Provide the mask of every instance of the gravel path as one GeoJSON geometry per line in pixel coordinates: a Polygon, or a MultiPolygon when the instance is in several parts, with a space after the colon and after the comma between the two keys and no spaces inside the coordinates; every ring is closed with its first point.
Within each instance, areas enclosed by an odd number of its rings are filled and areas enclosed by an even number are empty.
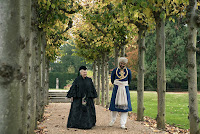
{"type": "Polygon", "coordinates": [[[133,116],[128,118],[126,126],[127,126],[128,130],[122,130],[120,127],[120,117],[118,114],[117,120],[112,128],[108,126],[110,119],[110,111],[105,109],[101,106],[96,105],[96,113],[97,119],[96,126],[89,130],[76,129],[72,128],[68,129],[66,127],[68,117],[71,104],[69,103],[51,103],[45,108],[45,112],[44,116],[45,120],[38,125],[38,128],[43,131],[43,134],[124,134],[122,133],[129,134],[158,134],[165,133],[165,132],[153,129],[149,127],[144,126],[142,122],[135,121],[133,116]]]}

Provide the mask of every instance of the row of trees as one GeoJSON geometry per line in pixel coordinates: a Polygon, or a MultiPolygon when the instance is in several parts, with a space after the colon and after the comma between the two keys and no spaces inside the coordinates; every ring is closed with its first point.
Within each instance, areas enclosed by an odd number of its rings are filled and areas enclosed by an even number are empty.
{"type": "MultiPolygon", "coordinates": [[[[185,1],[187,0],[170,0],[166,1],[158,0],[144,0],[126,1],[116,0],[108,1],[104,0],[97,3],[84,1],[80,4],[86,4],[82,6],[72,0],[47,0],[31,0],[25,1],[21,0],[17,0],[13,2],[3,0],[0,6],[0,14],[1,18],[0,23],[0,40],[1,38],[0,47],[0,93],[0,106],[1,112],[0,131],[3,133],[33,133],[33,129],[37,121],[41,119],[46,102],[48,86],[48,70],[44,71],[48,66],[50,60],[54,60],[56,55],[58,54],[59,46],[69,39],[69,34],[67,32],[73,25],[73,19],[72,14],[79,12],[80,16],[83,16],[83,26],[74,26],[73,33],[73,38],[76,42],[77,54],[82,56],[88,60],[94,62],[94,69],[97,62],[99,72],[102,65],[101,73],[102,85],[102,104],[104,107],[105,89],[104,76],[108,74],[104,72],[104,68],[110,54],[115,51],[115,66],[118,66],[117,60],[120,51],[123,57],[125,53],[124,46],[131,43],[134,39],[134,35],[138,35],[138,83],[137,87],[138,97],[138,109],[137,114],[138,120],[143,120],[144,107],[143,104],[144,78],[144,74],[145,70],[144,61],[146,47],[145,42],[146,33],[152,29],[156,29],[157,86],[158,100],[158,104],[157,127],[161,129],[165,127],[165,96],[166,88],[165,53],[165,22],[167,18],[173,20],[173,16],[180,16],[185,19],[188,27],[188,42],[187,49],[188,61],[187,65],[188,69],[189,111],[190,129],[191,133],[199,133],[199,123],[197,99],[197,79],[196,56],[196,44],[197,28],[199,25],[199,11],[197,8],[197,1],[193,0],[185,1]]],[[[100,73],[99,73],[97,81],[99,89],[100,83],[100,73]]],[[[98,95],[101,93],[98,88],[98,95]]]]}
{"type": "Polygon", "coordinates": [[[45,55],[46,38],[44,33],[38,29],[36,24],[37,18],[37,14],[36,9],[37,1],[31,1],[18,0],[14,1],[1,1],[0,12],[1,16],[0,25],[1,30],[0,35],[1,35],[0,52],[1,50],[0,57],[0,97],[1,101],[0,106],[0,112],[1,116],[0,125],[0,130],[2,134],[15,133],[23,134],[26,133],[33,133],[38,121],[42,119],[42,116],[44,111],[44,107],[47,103],[48,91],[48,69],[49,59],[45,55]]]}
{"type": "MultiPolygon", "coordinates": [[[[165,128],[165,100],[166,84],[165,45],[165,28],[166,20],[170,20],[175,21],[176,18],[185,20],[188,30],[188,43],[186,47],[187,49],[188,60],[187,64],[188,70],[188,74],[189,106],[189,116],[191,133],[195,133],[199,132],[198,123],[197,89],[196,52],[196,40],[199,15],[199,11],[197,8],[197,2],[193,0],[186,1],[182,0],[174,0],[164,1],[158,0],[154,1],[150,0],[143,0],[127,1],[114,0],[110,1],[101,1],[95,4],[88,3],[82,13],[84,24],[82,27],[77,27],[74,32],[77,49],[79,55],[84,56],[88,60],[96,62],[102,61],[102,66],[104,65],[105,57],[113,52],[112,47],[114,47],[115,57],[115,64],[117,67],[117,59],[119,56],[119,51],[121,47],[122,57],[124,54],[124,46],[131,43],[128,41],[132,41],[134,35],[138,35],[138,76],[137,80],[138,82],[137,86],[138,98],[137,105],[138,103],[137,120],[143,120],[144,107],[143,104],[144,78],[144,74],[145,70],[144,61],[146,47],[145,46],[145,41],[146,33],[151,30],[156,30],[156,55],[157,61],[156,65],[157,69],[157,84],[158,102],[157,127],[162,129],[165,128]]],[[[104,73],[102,73],[102,79],[104,78],[104,73]]],[[[102,72],[105,70],[102,67],[102,72]]],[[[104,96],[103,91],[102,94],[104,96]]]]}
{"type": "MultiPolygon", "coordinates": [[[[166,36],[166,66],[166,80],[167,86],[166,84],[167,91],[187,91],[188,84],[186,75],[188,71],[187,68],[187,51],[186,47],[187,43],[187,25],[186,25],[179,20],[176,19],[174,23],[170,21],[166,22],[165,32],[166,36]]],[[[156,79],[157,79],[156,72],[156,59],[155,44],[156,33],[154,32],[150,32],[152,33],[147,33],[146,40],[146,55],[145,59],[146,67],[147,68],[145,72],[145,89],[148,90],[152,90],[156,89],[156,84],[157,86],[156,79]]],[[[197,74],[200,72],[200,66],[198,66],[200,64],[200,60],[197,57],[197,69],[197,74]]],[[[199,47],[199,39],[197,39],[197,47],[199,47]]],[[[198,83],[200,82],[199,75],[197,75],[198,83]]],[[[198,84],[198,92],[200,89],[200,85],[198,84]]],[[[198,57],[199,56],[199,52],[197,50],[197,56],[198,57]]],[[[198,36],[196,37],[199,37],[199,33],[198,36]]]]}
{"type": "Polygon", "coordinates": [[[79,11],[82,7],[72,0],[61,1],[57,0],[19,0],[11,1],[3,0],[0,4],[0,46],[0,123],[0,132],[3,134],[12,134],[16,133],[21,134],[33,134],[34,130],[37,126],[37,121],[41,121],[44,113],[44,108],[48,103],[49,75],[49,62],[55,59],[60,46],[68,37],[67,31],[72,27],[72,20],[70,15],[79,11]]]}

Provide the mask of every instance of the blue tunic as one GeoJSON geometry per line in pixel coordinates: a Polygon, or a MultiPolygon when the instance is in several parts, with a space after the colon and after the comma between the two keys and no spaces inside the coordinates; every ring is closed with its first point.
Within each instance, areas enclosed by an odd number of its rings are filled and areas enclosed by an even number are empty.
{"type": "MultiPolygon", "coordinates": [[[[130,97],[129,86],[125,86],[126,91],[127,95],[128,109],[124,110],[125,109],[119,109],[115,107],[115,100],[118,88],[117,84],[116,86],[115,84],[114,86],[111,99],[109,110],[113,111],[124,112],[132,111],[131,101],[130,97]]],[[[118,78],[122,75],[120,75],[120,70],[119,68],[115,68],[112,72],[111,77],[111,81],[113,85],[114,81],[114,80],[118,79],[120,81],[128,81],[129,85],[130,84],[131,78],[131,73],[130,69],[127,68],[127,69],[128,70],[124,69],[124,74],[125,72],[124,76],[127,76],[123,79],[118,78]],[[116,72],[117,70],[117,74],[116,72]]]]}

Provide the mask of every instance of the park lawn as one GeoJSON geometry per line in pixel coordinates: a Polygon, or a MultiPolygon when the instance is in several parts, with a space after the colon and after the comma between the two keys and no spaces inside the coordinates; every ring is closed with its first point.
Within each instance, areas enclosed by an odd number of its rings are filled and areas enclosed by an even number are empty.
{"type": "MultiPolygon", "coordinates": [[[[188,115],[189,111],[188,106],[188,94],[176,94],[166,93],[166,123],[177,126],[178,127],[186,129],[189,129],[189,124],[188,115]]],[[[152,118],[155,119],[157,115],[157,93],[155,92],[144,92],[144,108],[145,106],[144,116],[147,116],[152,118]]],[[[137,93],[136,91],[132,91],[130,92],[131,96],[131,101],[134,114],[135,113],[137,113],[137,93]]],[[[199,103],[200,101],[200,95],[198,95],[198,101],[199,103]]],[[[200,104],[198,103],[198,108],[200,108],[200,104]]]]}

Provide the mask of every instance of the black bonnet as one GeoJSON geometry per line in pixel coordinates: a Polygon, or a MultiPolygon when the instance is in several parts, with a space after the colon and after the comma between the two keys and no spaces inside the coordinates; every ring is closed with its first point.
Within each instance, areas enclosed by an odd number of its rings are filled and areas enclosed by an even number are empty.
{"type": "Polygon", "coordinates": [[[79,69],[79,71],[83,69],[83,70],[87,70],[86,66],[81,66],[79,69]]]}

